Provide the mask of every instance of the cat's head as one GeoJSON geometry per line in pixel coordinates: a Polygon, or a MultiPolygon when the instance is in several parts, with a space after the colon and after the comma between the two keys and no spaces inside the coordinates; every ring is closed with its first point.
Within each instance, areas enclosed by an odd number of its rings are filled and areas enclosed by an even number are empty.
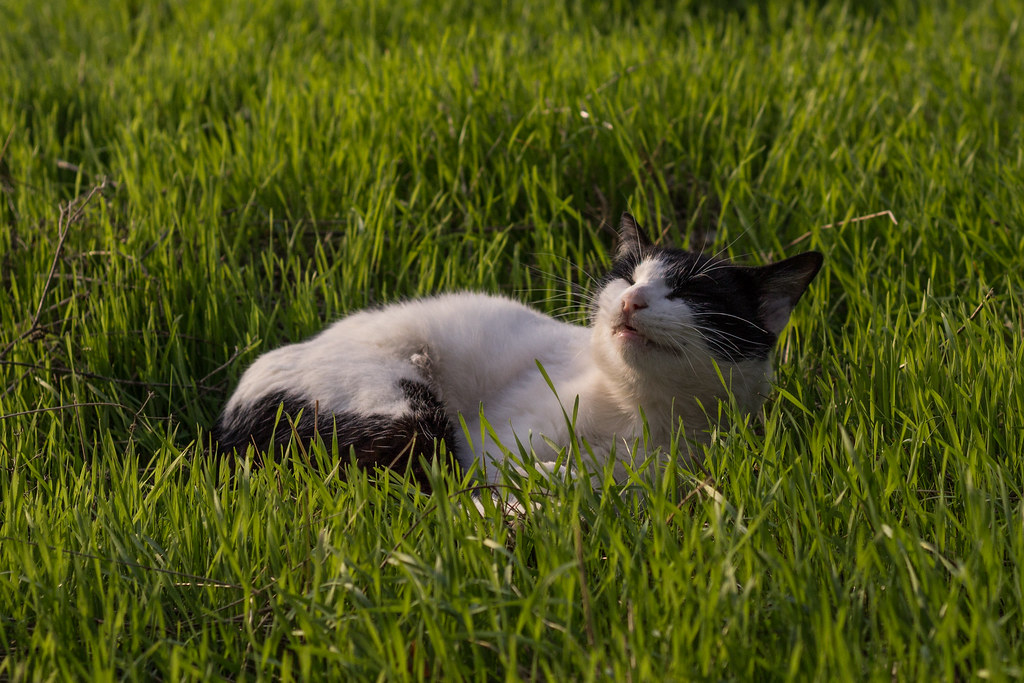
{"type": "Polygon", "coordinates": [[[642,373],[664,373],[667,377],[690,370],[695,374],[714,372],[714,365],[745,367],[754,372],[770,369],[770,354],[794,307],[821,267],[823,256],[817,252],[805,252],[782,261],[759,267],[743,266],[713,256],[651,244],[632,216],[623,214],[612,269],[604,281],[592,317],[595,339],[603,355],[623,367],[642,373]]]}

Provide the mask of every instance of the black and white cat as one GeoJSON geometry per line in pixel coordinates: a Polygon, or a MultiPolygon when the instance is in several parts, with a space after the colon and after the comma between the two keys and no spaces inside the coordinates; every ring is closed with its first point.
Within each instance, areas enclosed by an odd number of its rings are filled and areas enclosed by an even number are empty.
{"type": "Polygon", "coordinates": [[[354,452],[358,464],[410,468],[423,481],[419,457],[435,455],[435,440],[443,439],[457,464],[466,469],[479,460],[488,481],[498,478],[494,462],[504,457],[494,440],[516,453],[520,444],[534,451],[540,464],[552,464],[571,438],[565,419],[579,400],[574,436],[585,440],[595,461],[628,456],[647,423],[649,449],[667,449],[682,425],[689,440],[705,437],[718,400],[732,396],[743,411],[756,411],[770,390],[771,351],[793,308],[821,266],[822,254],[809,252],[763,267],[748,267],[703,254],[651,245],[630,214],[623,214],[614,262],[593,303],[588,327],[561,322],[507,298],[476,293],[456,293],[399,303],[346,316],[313,338],[263,354],[244,373],[213,433],[222,451],[287,443],[293,435],[307,440],[319,433],[329,446],[335,436],[343,454],[354,452]],[[494,434],[481,430],[481,409],[494,434]],[[289,419],[276,420],[282,406],[289,419]],[[537,365],[550,377],[553,392],[537,365]]]}

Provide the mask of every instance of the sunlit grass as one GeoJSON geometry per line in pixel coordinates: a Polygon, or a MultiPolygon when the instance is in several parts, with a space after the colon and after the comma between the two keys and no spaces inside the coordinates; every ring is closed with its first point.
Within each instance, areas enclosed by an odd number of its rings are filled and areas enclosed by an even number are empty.
{"type": "Polygon", "coordinates": [[[1024,386],[1024,214],[1020,2],[990,2],[975,6],[762,3],[759,9],[658,5],[312,2],[83,3],[72,0],[0,7],[0,588],[0,679],[230,678],[658,680],[709,679],[1005,679],[1023,676],[1024,386]],[[638,473],[619,486],[511,472],[501,495],[521,512],[511,516],[473,480],[435,471],[433,497],[395,476],[341,475],[342,454],[292,449],[264,467],[230,466],[204,454],[207,431],[242,370],[259,354],[364,306],[443,290],[477,289],[514,295],[549,312],[581,320],[586,291],[608,262],[614,219],[628,207],[660,241],[702,246],[754,264],[812,247],[826,253],[826,266],[799,306],[778,350],[778,389],[760,421],[716,435],[703,466],[638,473]]]}

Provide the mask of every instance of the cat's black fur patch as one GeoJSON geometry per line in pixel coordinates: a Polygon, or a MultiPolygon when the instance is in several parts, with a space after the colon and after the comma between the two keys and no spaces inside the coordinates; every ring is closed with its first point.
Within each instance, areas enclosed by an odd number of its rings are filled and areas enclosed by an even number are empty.
{"type": "Polygon", "coordinates": [[[221,416],[212,433],[219,451],[227,453],[234,451],[243,452],[252,444],[260,454],[267,452],[272,444],[282,448],[293,437],[307,443],[317,435],[330,446],[336,434],[340,454],[347,460],[349,452],[354,453],[357,465],[368,468],[378,466],[410,472],[424,489],[429,490],[429,484],[420,458],[431,459],[435,453],[435,440],[444,440],[448,451],[448,466],[458,470],[458,463],[454,456],[454,428],[441,403],[428,385],[419,382],[400,380],[399,385],[410,404],[410,412],[397,418],[381,415],[371,415],[320,413],[316,403],[308,399],[285,393],[270,394],[247,406],[221,416]],[[279,407],[282,411],[281,420],[277,420],[279,407]]]}
{"type": "Polygon", "coordinates": [[[763,360],[768,357],[777,339],[775,335],[764,329],[759,312],[761,289],[751,269],[714,258],[673,249],[667,249],[660,251],[669,265],[668,283],[672,291],[670,297],[683,299],[694,310],[696,319],[709,350],[717,359],[733,362],[744,360],[763,360]]]}
{"type": "Polygon", "coordinates": [[[672,248],[661,247],[638,241],[618,253],[606,278],[601,284],[620,278],[633,285],[633,271],[644,258],[656,258],[667,266],[667,281],[672,290],[670,297],[683,299],[695,311],[700,333],[704,336],[709,352],[719,360],[734,362],[745,360],[763,360],[768,357],[777,339],[776,335],[767,331],[761,323],[758,306],[761,294],[759,283],[752,273],[752,269],[699,253],[672,248]]]}

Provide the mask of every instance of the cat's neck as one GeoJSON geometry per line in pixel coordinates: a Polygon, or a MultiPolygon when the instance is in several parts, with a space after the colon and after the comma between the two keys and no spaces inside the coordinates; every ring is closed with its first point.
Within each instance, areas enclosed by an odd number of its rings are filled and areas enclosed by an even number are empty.
{"type": "Polygon", "coordinates": [[[740,412],[753,412],[760,407],[769,389],[771,364],[764,361],[752,361],[742,368],[737,364],[716,362],[706,358],[693,358],[684,362],[685,371],[658,372],[657,368],[637,369],[622,363],[620,356],[609,353],[602,341],[595,339],[591,343],[589,368],[585,375],[583,391],[578,392],[581,397],[581,422],[587,424],[592,432],[613,432],[621,438],[640,437],[646,427],[654,443],[667,447],[682,421],[687,438],[702,440],[710,427],[718,424],[718,401],[736,398],[740,412]]]}

